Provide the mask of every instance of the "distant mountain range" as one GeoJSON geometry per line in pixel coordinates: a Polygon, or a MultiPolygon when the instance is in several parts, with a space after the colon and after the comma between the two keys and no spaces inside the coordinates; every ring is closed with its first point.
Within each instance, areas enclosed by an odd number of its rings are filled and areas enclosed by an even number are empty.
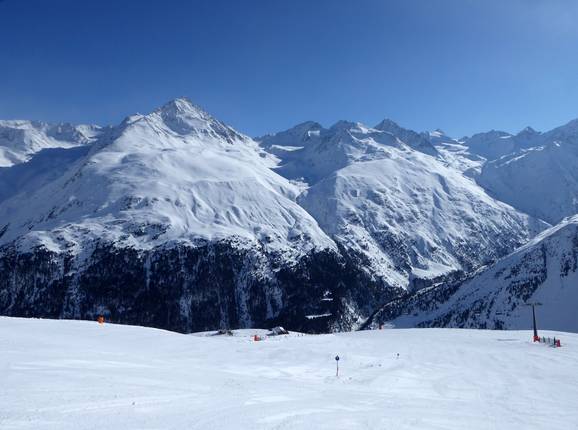
{"type": "Polygon", "coordinates": [[[317,332],[353,329],[383,322],[398,326],[477,326],[493,328],[526,327],[521,303],[537,296],[544,304],[545,321],[551,329],[578,331],[578,316],[569,309],[578,302],[570,281],[576,275],[578,240],[573,236],[577,220],[567,217],[578,213],[578,120],[543,134],[528,128],[516,135],[494,131],[456,140],[439,130],[421,133],[406,129],[387,119],[372,127],[343,120],[328,128],[312,121],[275,134],[252,139],[229,127],[186,99],[177,99],[146,115],[133,115],[114,127],[55,125],[26,121],[0,121],[0,315],[93,319],[100,313],[117,322],[142,324],[186,332],[210,329],[284,324],[287,328],[317,332]]]}

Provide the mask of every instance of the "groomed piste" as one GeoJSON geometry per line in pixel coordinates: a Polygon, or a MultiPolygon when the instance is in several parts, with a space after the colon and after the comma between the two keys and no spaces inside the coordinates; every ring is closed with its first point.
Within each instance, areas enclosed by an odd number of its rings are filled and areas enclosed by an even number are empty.
{"type": "Polygon", "coordinates": [[[296,333],[266,338],[266,330],[233,330],[233,336],[186,335],[148,328],[83,321],[23,319],[1,317],[0,323],[0,429],[21,429],[422,429],[574,429],[578,422],[578,409],[575,404],[578,394],[578,334],[543,332],[539,334],[563,340],[561,349],[531,342],[532,331],[489,331],[458,329],[425,329],[381,330],[323,335],[303,335],[296,333]],[[339,378],[335,376],[335,355],[339,357],[339,378]],[[255,333],[265,340],[253,341],[255,333]]]}

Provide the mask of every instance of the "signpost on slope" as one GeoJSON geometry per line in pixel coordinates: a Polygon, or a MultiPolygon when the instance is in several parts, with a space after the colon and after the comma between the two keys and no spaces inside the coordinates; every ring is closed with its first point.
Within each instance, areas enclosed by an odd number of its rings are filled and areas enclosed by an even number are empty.
{"type": "Polygon", "coordinates": [[[536,320],[535,307],[537,306],[541,306],[542,304],[538,302],[527,302],[526,305],[532,307],[533,325],[533,333],[534,331],[533,341],[536,342],[540,340],[539,336],[538,336],[536,320]]]}

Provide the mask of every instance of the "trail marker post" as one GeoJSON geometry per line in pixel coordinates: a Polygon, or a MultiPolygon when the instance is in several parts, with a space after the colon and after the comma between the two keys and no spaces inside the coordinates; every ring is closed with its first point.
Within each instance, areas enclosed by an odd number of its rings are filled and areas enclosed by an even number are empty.
{"type": "Polygon", "coordinates": [[[532,307],[533,327],[534,336],[533,339],[534,342],[540,341],[540,337],[538,336],[536,320],[535,307],[537,306],[541,306],[542,304],[538,302],[527,302],[526,305],[532,307]]]}
{"type": "Polygon", "coordinates": [[[339,375],[339,362],[340,358],[337,354],[335,357],[336,365],[336,377],[340,376],[339,375]]]}

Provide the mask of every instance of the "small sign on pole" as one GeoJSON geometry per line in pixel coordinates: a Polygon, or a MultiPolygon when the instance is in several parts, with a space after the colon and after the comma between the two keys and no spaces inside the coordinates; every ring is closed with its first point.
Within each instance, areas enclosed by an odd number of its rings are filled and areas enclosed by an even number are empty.
{"type": "Polygon", "coordinates": [[[340,358],[337,354],[335,357],[336,363],[336,377],[340,376],[339,375],[339,362],[340,358]]]}

